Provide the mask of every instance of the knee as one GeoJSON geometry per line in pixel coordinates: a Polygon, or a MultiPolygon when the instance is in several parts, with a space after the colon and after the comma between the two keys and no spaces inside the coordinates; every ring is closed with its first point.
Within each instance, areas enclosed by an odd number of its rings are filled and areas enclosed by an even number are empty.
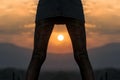
{"type": "Polygon", "coordinates": [[[74,59],[77,61],[75,62],[79,62],[84,59],[88,58],[87,50],[83,50],[79,51],[75,51],[74,54],[74,59]]]}
{"type": "Polygon", "coordinates": [[[43,63],[45,61],[46,57],[46,52],[40,51],[35,51],[34,49],[33,53],[33,57],[39,60],[40,63],[43,63]]]}

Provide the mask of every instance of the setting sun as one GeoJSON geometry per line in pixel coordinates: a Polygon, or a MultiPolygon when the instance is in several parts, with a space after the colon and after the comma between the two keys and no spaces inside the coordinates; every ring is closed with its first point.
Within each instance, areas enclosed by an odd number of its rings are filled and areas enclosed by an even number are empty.
{"type": "Polygon", "coordinates": [[[63,41],[64,40],[64,36],[61,34],[57,36],[57,38],[59,41],[63,41]]]}

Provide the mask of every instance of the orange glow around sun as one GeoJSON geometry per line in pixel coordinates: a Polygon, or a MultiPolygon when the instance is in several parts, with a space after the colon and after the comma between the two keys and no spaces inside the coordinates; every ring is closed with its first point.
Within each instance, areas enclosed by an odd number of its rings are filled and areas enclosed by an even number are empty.
{"type": "Polygon", "coordinates": [[[63,30],[57,31],[57,28],[59,28],[59,26],[56,26],[53,31],[50,38],[48,46],[48,52],[51,53],[61,53],[59,54],[66,53],[70,53],[72,51],[72,47],[70,38],[68,33],[65,27],[63,26],[61,27],[65,28],[66,31],[61,31],[63,30]]]}

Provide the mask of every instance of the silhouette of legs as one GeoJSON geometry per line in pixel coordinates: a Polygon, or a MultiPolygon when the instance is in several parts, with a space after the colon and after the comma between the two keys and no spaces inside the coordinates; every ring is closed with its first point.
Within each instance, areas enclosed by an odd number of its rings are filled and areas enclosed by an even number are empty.
{"type": "Polygon", "coordinates": [[[40,70],[43,63],[45,61],[47,48],[49,38],[52,32],[52,30],[54,25],[52,24],[48,24],[50,25],[46,24],[48,23],[42,22],[38,24],[37,23],[35,28],[34,43],[34,48],[32,58],[27,71],[26,76],[26,80],[38,80],[40,70]]]}
{"type": "MultiPolygon", "coordinates": [[[[85,80],[94,80],[94,77],[92,68],[88,58],[88,56],[86,48],[86,39],[85,28],[84,23],[81,24],[80,22],[76,20],[72,20],[72,22],[66,23],[67,28],[72,42],[74,54],[75,59],[81,71],[82,79],[85,80]]],[[[55,24],[51,24],[45,21],[43,21],[38,24],[37,23],[35,28],[34,43],[34,48],[32,58],[27,71],[26,76],[26,80],[38,80],[40,70],[43,63],[45,61],[47,48],[49,39],[53,29],[54,25],[55,24]]]]}
{"type": "Polygon", "coordinates": [[[74,54],[74,57],[78,65],[80,70],[81,70],[82,79],[85,80],[94,80],[94,76],[92,68],[90,63],[88,57],[86,46],[86,36],[85,27],[84,23],[80,23],[79,21],[74,21],[72,22],[71,22],[67,24],[66,24],[68,31],[69,34],[72,42],[74,54]]]}

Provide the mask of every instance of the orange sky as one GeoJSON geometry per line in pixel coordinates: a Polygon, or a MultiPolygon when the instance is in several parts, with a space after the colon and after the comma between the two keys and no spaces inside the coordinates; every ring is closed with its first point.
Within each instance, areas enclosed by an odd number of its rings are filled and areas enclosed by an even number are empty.
{"type": "MultiPolygon", "coordinates": [[[[0,8],[0,42],[4,42],[11,43],[24,47],[31,48],[32,50],[33,46],[33,41],[34,27],[34,23],[36,11],[36,8],[37,0],[1,0],[0,3],[1,3],[0,8]]],[[[104,45],[108,43],[116,42],[120,42],[120,21],[119,23],[120,19],[120,1],[118,0],[83,0],[85,16],[86,20],[87,41],[88,48],[93,48],[95,47],[104,45]]],[[[68,53],[72,52],[72,48],[71,44],[65,25],[55,25],[55,27],[52,34],[50,39],[48,48],[48,52],[53,53],[68,53]],[[64,41],[60,42],[57,39],[56,35],[62,33],[65,37],[64,41]]]]}

